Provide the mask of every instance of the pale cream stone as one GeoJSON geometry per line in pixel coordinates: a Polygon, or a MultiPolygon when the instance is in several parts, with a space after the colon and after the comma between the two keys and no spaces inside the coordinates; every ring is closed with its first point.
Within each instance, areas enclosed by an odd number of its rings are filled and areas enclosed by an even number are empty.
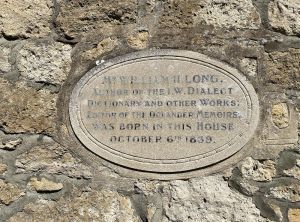
{"type": "Polygon", "coordinates": [[[277,103],[279,104],[274,104],[272,108],[272,120],[275,125],[280,129],[285,128],[289,126],[289,112],[288,107],[286,103],[277,103]]]}
{"type": "Polygon", "coordinates": [[[11,151],[16,149],[18,145],[20,145],[21,144],[23,140],[20,138],[16,138],[18,139],[14,139],[6,141],[0,141],[0,149],[9,150],[11,151]]]}
{"type": "Polygon", "coordinates": [[[63,184],[61,183],[57,183],[49,180],[45,178],[41,178],[41,180],[36,179],[38,178],[32,177],[34,178],[31,178],[28,184],[28,186],[33,188],[38,192],[42,192],[46,191],[49,192],[58,191],[62,189],[63,188],[63,184]]]}
{"type": "Polygon", "coordinates": [[[25,79],[27,79],[35,82],[55,84],[59,85],[63,83],[67,76],[70,70],[71,62],[71,51],[72,47],[68,45],[61,43],[54,42],[46,43],[39,43],[29,42],[22,47],[17,56],[17,67],[20,72],[21,76],[25,79]]]}
{"type": "Polygon", "coordinates": [[[251,0],[202,0],[204,1],[199,1],[200,9],[194,12],[196,16],[194,18],[195,23],[203,23],[205,24],[228,29],[228,28],[249,29],[259,29],[261,20],[259,14],[253,4],[251,0]]]}
{"type": "Polygon", "coordinates": [[[148,31],[140,31],[135,33],[134,33],[128,36],[127,38],[127,42],[129,45],[131,47],[135,49],[144,49],[148,46],[149,36],[149,35],[148,31]]]}
{"type": "Polygon", "coordinates": [[[289,209],[288,212],[288,216],[289,222],[299,222],[300,220],[300,209],[289,209]]]}

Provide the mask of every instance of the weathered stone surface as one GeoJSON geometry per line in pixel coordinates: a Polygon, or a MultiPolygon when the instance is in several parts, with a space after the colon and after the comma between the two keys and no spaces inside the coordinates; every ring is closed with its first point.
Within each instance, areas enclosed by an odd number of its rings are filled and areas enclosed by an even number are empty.
{"type": "Polygon", "coordinates": [[[8,205],[13,202],[20,198],[22,196],[26,194],[16,185],[9,183],[7,183],[2,180],[0,180],[0,204],[2,203],[6,205],[8,205]]]}
{"type": "Polygon", "coordinates": [[[171,28],[189,28],[200,24],[213,26],[216,28],[233,28],[242,29],[246,28],[251,29],[258,29],[260,26],[260,18],[259,14],[254,6],[250,0],[201,0],[203,1],[193,0],[184,1],[178,0],[168,0],[163,3],[163,10],[162,14],[159,19],[160,26],[171,28]]]}
{"type": "Polygon", "coordinates": [[[22,139],[20,138],[16,138],[18,139],[14,139],[6,141],[1,141],[0,144],[0,149],[7,150],[11,151],[16,149],[18,145],[20,145],[22,143],[22,139]]]}
{"type": "Polygon", "coordinates": [[[198,1],[200,8],[194,12],[194,17],[195,23],[203,23],[207,25],[211,25],[216,27],[229,28],[234,28],[245,29],[243,28],[252,29],[258,29],[260,26],[260,18],[259,14],[256,9],[253,5],[251,0],[205,0],[201,1],[198,1]]]}
{"type": "Polygon", "coordinates": [[[287,104],[283,103],[281,103],[273,105],[272,110],[272,120],[275,125],[280,129],[285,128],[289,126],[289,112],[287,104]]]}
{"type": "Polygon", "coordinates": [[[47,90],[43,90],[37,91],[27,86],[22,83],[17,83],[14,85],[5,80],[0,77],[0,92],[1,96],[0,117],[0,124],[6,132],[13,133],[22,133],[26,132],[31,133],[49,133],[53,132],[55,123],[54,119],[56,116],[56,105],[57,95],[51,93],[47,90]]]}
{"type": "Polygon", "coordinates": [[[103,27],[107,28],[110,26],[114,26],[127,24],[134,23],[136,20],[138,3],[137,4],[137,0],[120,1],[104,0],[93,0],[89,1],[81,0],[73,0],[69,1],[60,1],[60,12],[57,18],[57,24],[59,29],[69,38],[78,38],[94,32],[103,32],[103,27]]]}
{"type": "Polygon", "coordinates": [[[257,61],[256,59],[248,58],[243,58],[240,62],[241,70],[242,68],[241,72],[242,71],[247,75],[253,77],[257,75],[257,61]]]}
{"type": "Polygon", "coordinates": [[[28,186],[33,188],[38,192],[52,192],[61,190],[63,188],[63,184],[61,183],[57,183],[49,180],[45,178],[41,178],[41,180],[37,180],[39,179],[34,177],[32,178],[31,178],[28,184],[28,186]]]}
{"type": "Polygon", "coordinates": [[[3,175],[7,170],[7,165],[1,162],[0,163],[0,175],[3,175]]]}
{"type": "Polygon", "coordinates": [[[209,176],[201,179],[193,179],[189,181],[174,181],[170,182],[170,186],[164,188],[164,195],[163,206],[166,213],[166,217],[164,221],[183,221],[187,222],[198,221],[208,221],[212,222],[223,221],[255,222],[262,221],[269,221],[262,217],[261,217],[259,211],[252,202],[251,198],[247,198],[229,188],[227,182],[223,180],[221,176],[209,176]]]}
{"type": "Polygon", "coordinates": [[[289,222],[299,222],[300,220],[300,209],[289,209],[288,214],[288,216],[289,222]]]}
{"type": "Polygon", "coordinates": [[[11,50],[9,47],[1,46],[0,47],[0,74],[3,74],[9,72],[11,69],[11,64],[9,62],[9,58],[11,50]]]}
{"type": "Polygon", "coordinates": [[[281,32],[288,35],[300,35],[300,5],[298,0],[271,0],[269,4],[268,10],[268,14],[269,22],[272,28],[281,32]]]}
{"type": "Polygon", "coordinates": [[[28,151],[18,156],[16,162],[16,166],[17,168],[16,173],[41,172],[45,172],[51,174],[62,174],[66,175],[70,177],[81,178],[90,178],[92,175],[89,167],[85,166],[81,161],[71,155],[66,148],[63,147],[56,143],[48,144],[33,147],[28,151]]]}
{"type": "Polygon", "coordinates": [[[250,181],[246,179],[242,179],[239,183],[239,185],[242,191],[248,195],[252,195],[259,190],[259,188],[256,184],[252,184],[250,181]]]}
{"type": "Polygon", "coordinates": [[[281,85],[288,88],[295,88],[300,87],[300,72],[299,74],[300,64],[299,62],[300,58],[300,49],[288,49],[287,51],[277,52],[279,51],[269,53],[267,57],[267,70],[266,74],[267,80],[271,83],[281,85]]]}
{"type": "Polygon", "coordinates": [[[247,157],[242,163],[239,167],[240,170],[244,178],[253,180],[258,181],[271,181],[272,179],[276,174],[275,164],[272,160],[267,160],[261,163],[259,161],[255,160],[250,157],[247,157]]]}
{"type": "Polygon", "coordinates": [[[300,201],[300,188],[299,184],[293,184],[289,185],[285,185],[277,187],[274,187],[270,189],[270,194],[276,198],[285,199],[291,201],[291,202],[295,202],[300,201]]]}
{"type": "Polygon", "coordinates": [[[109,37],[100,41],[95,48],[93,48],[83,53],[83,57],[88,60],[94,60],[98,57],[113,50],[114,49],[118,46],[118,42],[117,38],[113,38],[109,37]]]}
{"type": "Polygon", "coordinates": [[[53,84],[62,84],[66,78],[70,70],[71,56],[71,46],[60,43],[53,42],[47,43],[36,43],[30,42],[25,44],[19,52],[17,58],[17,67],[20,72],[21,76],[27,79],[31,80],[35,82],[41,82],[53,84]]]}
{"type": "Polygon", "coordinates": [[[50,29],[51,19],[53,8],[53,2],[50,0],[26,0],[20,1],[10,0],[6,0],[1,2],[0,15],[0,32],[6,36],[13,37],[40,37],[48,35],[51,31],[50,29]]]}
{"type": "Polygon", "coordinates": [[[284,174],[288,176],[291,176],[299,180],[300,180],[300,160],[297,160],[297,162],[296,166],[292,167],[294,168],[288,169],[283,171],[284,174]]]}
{"type": "Polygon", "coordinates": [[[149,36],[149,35],[148,31],[138,31],[140,32],[134,33],[132,34],[127,37],[127,42],[129,46],[135,49],[144,49],[148,46],[149,36]]]}
{"type": "Polygon", "coordinates": [[[269,205],[272,209],[280,222],[284,221],[283,220],[283,215],[280,207],[275,204],[269,204],[269,205]]]}
{"type": "Polygon", "coordinates": [[[23,212],[18,213],[9,219],[10,222],[20,222],[31,221],[35,222],[40,221],[88,221],[111,222],[141,222],[142,220],[136,216],[133,207],[129,198],[122,196],[115,191],[105,190],[88,192],[81,193],[79,192],[68,198],[62,198],[56,202],[47,200],[39,200],[35,203],[31,203],[26,206],[23,212]]]}

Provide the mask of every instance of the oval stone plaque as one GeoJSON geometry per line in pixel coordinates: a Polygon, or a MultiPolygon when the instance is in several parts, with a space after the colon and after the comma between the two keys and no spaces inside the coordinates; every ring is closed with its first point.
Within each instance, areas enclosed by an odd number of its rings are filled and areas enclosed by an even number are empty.
{"type": "Polygon", "coordinates": [[[137,170],[161,173],[173,173],[194,170],[214,164],[231,156],[241,149],[253,136],[259,120],[259,105],[257,96],[254,89],[247,79],[236,70],[220,62],[211,59],[199,53],[177,50],[155,50],[131,54],[101,64],[82,77],[73,91],[69,109],[72,128],[79,139],[87,148],[105,159],[120,165],[137,170]]]}

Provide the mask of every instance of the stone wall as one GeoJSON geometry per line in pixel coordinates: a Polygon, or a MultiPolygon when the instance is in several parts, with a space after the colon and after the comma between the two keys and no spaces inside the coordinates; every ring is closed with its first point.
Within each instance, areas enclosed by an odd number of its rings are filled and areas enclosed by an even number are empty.
{"type": "Polygon", "coordinates": [[[298,138],[298,128],[300,101],[300,0],[127,0],[121,1],[103,0],[1,0],[0,13],[0,185],[0,221],[81,221],[192,222],[236,221],[243,222],[288,221],[293,222],[300,221],[300,154],[298,138]],[[169,48],[196,51],[227,63],[243,72],[252,83],[265,105],[262,111],[260,129],[262,133],[241,162],[216,174],[185,180],[159,181],[128,177],[116,172],[106,163],[73,141],[67,115],[68,91],[84,73],[104,60],[139,50],[153,48],[169,48]]]}

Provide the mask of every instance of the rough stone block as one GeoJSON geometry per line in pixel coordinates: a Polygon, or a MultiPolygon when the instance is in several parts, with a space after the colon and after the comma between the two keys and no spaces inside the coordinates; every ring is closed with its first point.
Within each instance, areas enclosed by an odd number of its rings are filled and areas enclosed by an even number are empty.
{"type": "Polygon", "coordinates": [[[6,0],[1,2],[0,13],[0,32],[4,35],[11,38],[16,38],[20,37],[24,38],[33,37],[43,37],[48,35],[51,31],[50,27],[53,11],[53,0],[6,0]]]}
{"type": "Polygon", "coordinates": [[[267,64],[266,75],[268,82],[275,84],[280,85],[287,88],[299,88],[300,86],[300,72],[299,74],[300,65],[299,60],[300,62],[300,49],[292,49],[292,48],[285,51],[278,51],[272,52],[267,55],[267,64]]]}
{"type": "Polygon", "coordinates": [[[59,30],[63,32],[68,39],[79,38],[91,33],[99,33],[103,32],[103,27],[107,28],[109,26],[115,26],[133,23],[136,21],[137,13],[137,9],[138,5],[137,0],[120,1],[104,0],[88,0],[90,1],[82,0],[72,0],[70,1],[60,1],[59,5],[60,7],[60,12],[57,18],[56,22],[59,30]]]}
{"type": "Polygon", "coordinates": [[[300,5],[298,0],[271,0],[269,4],[268,10],[268,14],[269,22],[271,26],[273,29],[288,35],[300,35],[300,5]]]}
{"type": "Polygon", "coordinates": [[[70,70],[71,60],[71,46],[60,43],[52,42],[48,44],[46,43],[37,43],[29,42],[22,47],[17,57],[17,67],[21,74],[21,76],[25,78],[35,82],[55,84],[59,85],[63,83],[67,76],[70,70]]]}

